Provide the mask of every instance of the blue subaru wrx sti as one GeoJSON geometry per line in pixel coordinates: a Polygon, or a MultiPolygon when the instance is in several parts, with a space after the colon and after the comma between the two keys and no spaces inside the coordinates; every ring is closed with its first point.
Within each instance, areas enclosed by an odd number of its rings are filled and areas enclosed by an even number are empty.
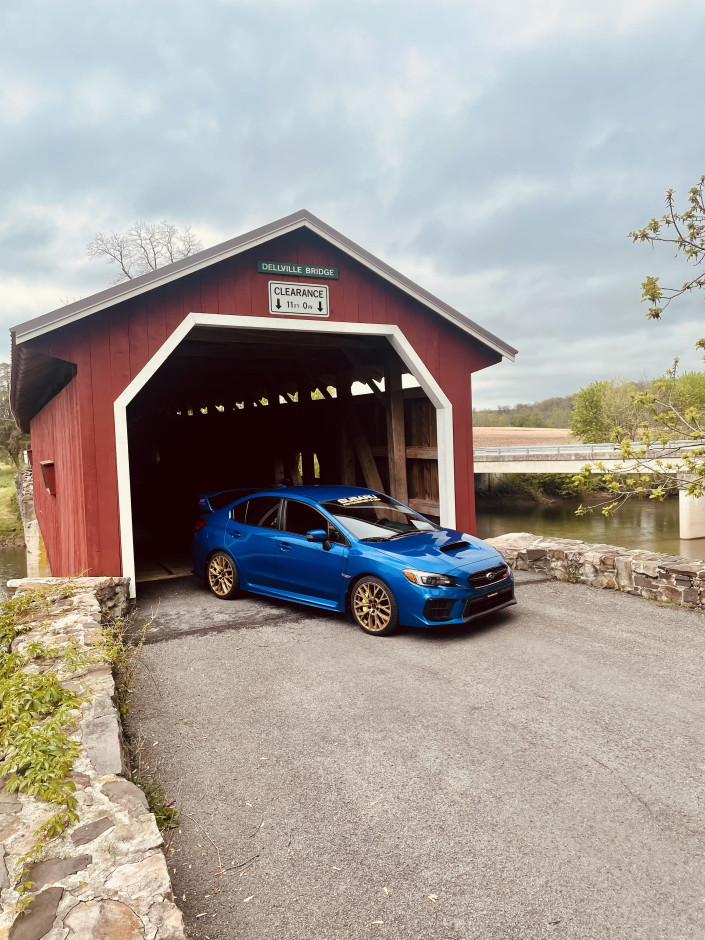
{"type": "Polygon", "coordinates": [[[461,624],[516,603],[512,573],[499,553],[480,539],[438,526],[399,502],[375,491],[349,486],[284,486],[265,489],[226,491],[199,498],[201,516],[193,539],[193,568],[218,598],[231,599],[243,590],[341,612],[349,609],[355,622],[366,632],[378,636],[390,635],[399,625],[426,627],[441,624],[461,624]]]}

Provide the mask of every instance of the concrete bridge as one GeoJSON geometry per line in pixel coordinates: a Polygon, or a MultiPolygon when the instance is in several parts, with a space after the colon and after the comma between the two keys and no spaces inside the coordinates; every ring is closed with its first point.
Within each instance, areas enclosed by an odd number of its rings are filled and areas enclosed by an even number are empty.
{"type": "MultiPolygon", "coordinates": [[[[491,447],[474,448],[476,488],[480,490],[489,488],[489,476],[493,474],[559,473],[574,474],[587,464],[593,464],[592,472],[596,474],[603,472],[593,465],[600,463],[608,470],[619,468],[626,472],[649,472],[649,464],[653,468],[651,472],[659,472],[658,462],[673,464],[675,468],[683,468],[683,463],[679,459],[685,450],[705,446],[688,441],[674,441],[662,446],[652,448],[638,461],[621,459],[619,446],[612,443],[491,447]]],[[[681,539],[705,538],[705,497],[697,499],[680,490],[679,495],[679,526],[681,539]]]]}

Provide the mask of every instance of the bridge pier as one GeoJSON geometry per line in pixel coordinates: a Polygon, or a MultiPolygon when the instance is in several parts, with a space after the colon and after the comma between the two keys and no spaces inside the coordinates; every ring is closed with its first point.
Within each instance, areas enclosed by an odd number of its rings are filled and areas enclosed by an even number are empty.
{"type": "MultiPolygon", "coordinates": [[[[473,451],[476,488],[481,489],[488,474],[532,473],[553,474],[575,474],[583,465],[590,464],[592,473],[602,473],[596,466],[600,462],[607,470],[644,473],[644,461],[622,460],[616,445],[607,443],[591,445],[564,445],[552,446],[477,448],[473,451]]],[[[686,540],[705,538],[705,495],[699,498],[691,497],[683,489],[679,493],[679,539],[686,540]]],[[[679,459],[684,448],[695,446],[692,442],[671,442],[669,452],[657,447],[647,454],[647,459],[653,459],[655,472],[659,469],[659,462],[666,457],[673,466],[682,465],[679,459]]]]}
{"type": "Polygon", "coordinates": [[[487,473],[475,473],[474,477],[475,481],[475,488],[476,492],[488,492],[491,488],[491,474],[487,473]]]}
{"type": "Polygon", "coordinates": [[[679,493],[679,522],[680,536],[681,540],[705,538],[705,496],[698,498],[689,495],[682,489],[679,493]]]}

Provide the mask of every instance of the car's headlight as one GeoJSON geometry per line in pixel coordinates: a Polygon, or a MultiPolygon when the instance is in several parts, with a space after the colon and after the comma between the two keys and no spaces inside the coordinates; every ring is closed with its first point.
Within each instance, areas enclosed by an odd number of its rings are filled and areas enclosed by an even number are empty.
{"type": "Polygon", "coordinates": [[[411,569],[402,570],[404,575],[411,582],[425,587],[452,586],[456,585],[455,579],[451,576],[446,575],[433,572],[427,572],[411,569]]]}

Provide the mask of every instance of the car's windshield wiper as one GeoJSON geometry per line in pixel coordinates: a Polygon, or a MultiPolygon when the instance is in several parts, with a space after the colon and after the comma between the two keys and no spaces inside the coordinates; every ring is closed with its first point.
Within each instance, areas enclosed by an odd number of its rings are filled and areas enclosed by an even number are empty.
{"type": "Polygon", "coordinates": [[[397,533],[387,536],[378,536],[361,539],[361,541],[373,542],[394,540],[403,537],[421,534],[425,532],[434,531],[432,530],[426,530],[415,529],[397,533]]]}

